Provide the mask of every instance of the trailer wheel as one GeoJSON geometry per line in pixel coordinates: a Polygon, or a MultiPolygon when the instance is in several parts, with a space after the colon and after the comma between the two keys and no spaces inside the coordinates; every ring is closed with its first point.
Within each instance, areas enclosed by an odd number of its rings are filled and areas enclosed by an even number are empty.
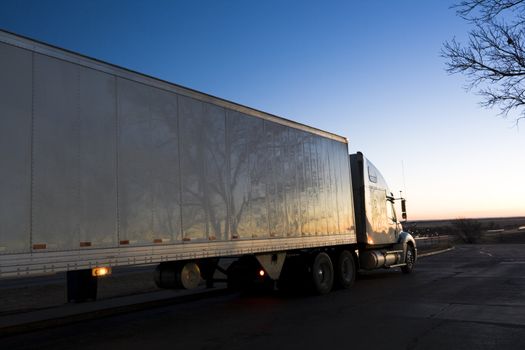
{"type": "Polygon", "coordinates": [[[337,263],[335,267],[335,274],[337,283],[341,288],[346,289],[350,288],[353,284],[355,279],[356,271],[354,259],[351,253],[347,250],[343,250],[338,256],[337,263]]]}
{"type": "Polygon", "coordinates": [[[402,272],[406,274],[408,274],[412,272],[414,268],[415,264],[415,257],[416,259],[415,251],[414,247],[410,244],[407,245],[407,250],[405,258],[405,261],[406,265],[401,267],[402,272]]]}
{"type": "Polygon", "coordinates": [[[326,294],[330,292],[333,286],[334,280],[334,271],[332,263],[330,258],[328,254],[322,252],[317,254],[311,265],[311,276],[313,284],[314,292],[320,295],[326,294]]]}
{"type": "Polygon", "coordinates": [[[154,281],[159,288],[170,289],[194,289],[199,286],[201,279],[200,267],[194,262],[191,261],[187,262],[180,261],[182,262],[164,262],[158,265],[154,274],[154,281]]]}
{"type": "Polygon", "coordinates": [[[201,275],[199,267],[196,263],[192,262],[184,263],[177,272],[177,280],[180,284],[182,288],[187,289],[194,289],[198,287],[200,283],[201,279],[201,275]]]}

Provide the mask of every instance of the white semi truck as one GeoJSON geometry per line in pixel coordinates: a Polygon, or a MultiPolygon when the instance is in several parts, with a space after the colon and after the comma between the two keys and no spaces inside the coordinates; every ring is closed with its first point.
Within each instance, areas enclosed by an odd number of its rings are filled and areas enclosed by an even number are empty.
{"type": "Polygon", "coordinates": [[[415,241],[409,233],[403,232],[394,209],[394,199],[379,171],[360,153],[349,155],[346,138],[305,125],[7,32],[0,30],[0,278],[67,271],[69,301],[96,297],[96,276],[118,266],[158,264],[154,278],[161,288],[194,288],[204,279],[211,285],[220,258],[236,258],[225,271],[230,287],[243,287],[252,283],[274,281],[306,281],[318,294],[328,293],[335,284],[346,289],[352,285],[357,270],[400,267],[405,274],[413,270],[417,253],[415,241]]]}

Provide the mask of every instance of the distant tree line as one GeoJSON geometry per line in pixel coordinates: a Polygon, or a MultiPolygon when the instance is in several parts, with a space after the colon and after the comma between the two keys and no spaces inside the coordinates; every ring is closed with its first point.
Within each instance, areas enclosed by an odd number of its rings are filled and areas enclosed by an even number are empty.
{"type": "Polygon", "coordinates": [[[514,233],[521,232],[525,235],[525,217],[510,217],[508,218],[485,218],[479,219],[459,218],[452,220],[420,221],[410,221],[403,224],[403,229],[417,237],[431,237],[443,235],[450,235],[455,236],[458,242],[471,243],[502,241],[502,236],[498,233],[514,233]]]}

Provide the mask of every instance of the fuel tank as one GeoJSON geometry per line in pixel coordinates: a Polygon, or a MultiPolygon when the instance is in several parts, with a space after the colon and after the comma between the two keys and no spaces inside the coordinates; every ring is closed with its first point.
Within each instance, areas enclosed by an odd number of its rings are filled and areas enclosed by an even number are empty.
{"type": "Polygon", "coordinates": [[[375,250],[371,250],[369,251],[365,251],[360,253],[360,266],[364,269],[370,270],[380,268],[387,267],[401,263],[403,260],[403,250],[397,251],[375,250]]]}

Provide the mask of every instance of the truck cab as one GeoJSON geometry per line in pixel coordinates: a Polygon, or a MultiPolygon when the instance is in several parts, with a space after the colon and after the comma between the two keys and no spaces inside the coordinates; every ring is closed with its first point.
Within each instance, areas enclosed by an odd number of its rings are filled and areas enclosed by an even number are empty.
{"type": "MultiPolygon", "coordinates": [[[[406,272],[411,272],[417,256],[417,251],[415,241],[409,233],[402,230],[402,226],[398,219],[394,205],[396,200],[402,200],[402,208],[405,208],[404,198],[394,198],[385,180],[377,168],[359,151],[358,153],[350,155],[350,161],[353,192],[354,212],[356,224],[356,233],[358,246],[360,250],[360,267],[366,269],[374,269],[382,267],[401,267],[406,272]]],[[[402,217],[406,219],[406,214],[403,210],[402,217]]]]}

